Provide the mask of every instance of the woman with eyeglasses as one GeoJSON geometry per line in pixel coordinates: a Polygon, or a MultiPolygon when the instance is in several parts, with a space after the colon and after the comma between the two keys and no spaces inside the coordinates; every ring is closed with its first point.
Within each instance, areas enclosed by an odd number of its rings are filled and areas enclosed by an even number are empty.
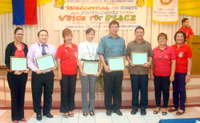
{"type": "Polygon", "coordinates": [[[58,78],[61,78],[60,82],[61,90],[61,103],[60,112],[62,112],[64,117],[66,118],[71,117],[75,116],[74,115],[73,111],[75,108],[74,100],[76,83],[77,75],[77,62],[78,50],[77,45],[72,43],[73,35],[72,31],[70,29],[66,28],[65,28],[62,33],[63,38],[64,40],[64,44],[60,45],[57,50],[56,56],[58,65],[58,78]]]}
{"type": "Polygon", "coordinates": [[[19,27],[17,27],[14,32],[14,41],[8,44],[6,48],[5,55],[5,63],[8,69],[7,70],[7,78],[10,90],[11,96],[11,115],[13,123],[18,123],[19,121],[26,122],[26,120],[24,117],[24,101],[25,91],[28,74],[29,69],[27,67],[27,69],[22,71],[20,70],[11,71],[10,60],[10,56],[22,57],[26,57],[27,55],[28,50],[28,46],[24,43],[22,41],[24,33],[23,28],[19,27]]]}
{"type": "Polygon", "coordinates": [[[161,94],[163,94],[163,104],[162,115],[166,115],[167,113],[168,104],[169,96],[169,92],[170,82],[174,81],[175,65],[175,52],[172,48],[167,45],[167,35],[164,33],[160,33],[157,38],[159,46],[153,49],[153,56],[152,73],[152,77],[154,80],[155,95],[156,103],[156,107],[153,112],[154,114],[158,114],[161,108],[161,103],[160,105],[161,99],[161,94]]]}

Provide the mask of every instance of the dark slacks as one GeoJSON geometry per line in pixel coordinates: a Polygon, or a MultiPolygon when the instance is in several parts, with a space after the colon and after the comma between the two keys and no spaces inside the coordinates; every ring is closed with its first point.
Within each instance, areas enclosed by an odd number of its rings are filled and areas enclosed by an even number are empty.
{"type": "Polygon", "coordinates": [[[44,91],[44,100],[43,113],[44,115],[50,112],[51,108],[52,98],[53,89],[54,81],[54,74],[51,70],[51,72],[39,74],[37,74],[34,72],[32,72],[32,92],[33,102],[34,112],[39,113],[41,113],[41,109],[42,109],[41,105],[41,101],[42,91],[44,91]]]}
{"type": "Polygon", "coordinates": [[[62,73],[62,80],[60,81],[61,91],[61,103],[60,112],[65,113],[71,111],[73,111],[75,107],[74,99],[75,93],[76,82],[77,78],[77,74],[71,75],[63,75],[62,73]]]}
{"type": "Polygon", "coordinates": [[[170,84],[169,76],[165,77],[159,76],[154,76],[154,81],[155,95],[156,103],[156,107],[160,107],[161,95],[162,92],[163,96],[163,107],[166,108],[168,107],[169,94],[169,90],[170,84]]]}
{"type": "Polygon", "coordinates": [[[143,110],[147,108],[148,102],[148,75],[140,75],[130,74],[131,81],[132,93],[132,109],[136,109],[136,111],[139,107],[140,106],[141,109],[143,110]],[[139,94],[139,90],[141,95],[140,98],[140,105],[139,105],[138,100],[139,94]]]}
{"type": "Polygon", "coordinates": [[[123,71],[115,71],[108,73],[104,71],[106,70],[103,70],[103,74],[104,84],[105,97],[104,102],[105,100],[105,106],[106,110],[116,110],[120,109],[121,103],[121,92],[123,76],[123,71]],[[112,103],[112,97],[113,99],[113,106],[112,103]]]}
{"type": "Polygon", "coordinates": [[[185,82],[186,73],[175,73],[175,79],[173,83],[172,81],[173,87],[173,103],[175,108],[178,108],[180,105],[180,109],[182,110],[185,110],[186,92],[186,88],[185,90],[186,83],[185,82]]]}
{"type": "Polygon", "coordinates": [[[7,78],[9,86],[11,93],[11,113],[12,121],[17,120],[22,120],[20,119],[24,118],[24,101],[25,91],[27,79],[27,74],[24,73],[20,75],[14,75],[14,73],[12,73],[8,72],[7,74],[7,78]]]}

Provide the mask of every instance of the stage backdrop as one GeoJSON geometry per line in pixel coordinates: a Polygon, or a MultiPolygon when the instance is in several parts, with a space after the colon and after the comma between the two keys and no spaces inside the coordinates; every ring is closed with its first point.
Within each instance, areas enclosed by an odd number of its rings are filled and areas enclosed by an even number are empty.
{"type": "Polygon", "coordinates": [[[91,27],[97,30],[101,29],[108,29],[108,25],[110,21],[115,20],[119,21],[121,30],[122,29],[132,29],[139,25],[145,26],[146,18],[146,0],[142,0],[142,2],[138,2],[135,0],[53,0],[54,4],[53,3],[54,23],[54,29],[57,30],[62,30],[66,27],[68,27],[74,30],[84,30],[87,28],[91,27]]]}
{"type": "MultiPolygon", "coordinates": [[[[197,8],[198,5],[200,5],[200,2],[193,1],[189,0],[186,2],[184,2],[188,0],[182,0],[182,3],[178,3],[185,6],[180,10],[179,8],[179,12],[184,13],[184,12],[191,15],[193,16],[180,15],[179,18],[179,22],[176,24],[156,24],[152,23],[152,9],[151,7],[147,7],[145,24],[144,25],[145,30],[145,34],[144,38],[151,43],[153,48],[157,46],[158,45],[157,41],[157,37],[158,33],[162,32],[167,33],[168,37],[168,45],[174,44],[174,40],[173,38],[176,31],[181,27],[181,23],[180,20],[184,17],[188,17],[190,20],[190,24],[195,34],[200,35],[200,18],[195,17],[191,17],[199,14],[200,13],[195,11],[200,8],[200,7],[197,8]],[[187,13],[189,11],[194,11],[190,13],[187,13]],[[195,4],[191,5],[190,4],[191,2],[195,4]]],[[[37,34],[38,30],[43,29],[47,29],[49,32],[49,43],[52,43],[56,48],[63,43],[62,32],[62,30],[54,30],[54,22],[53,13],[54,7],[53,9],[54,4],[53,1],[46,4],[39,6],[37,11],[38,17],[38,24],[33,26],[26,25],[20,26],[23,27],[25,32],[24,35],[24,39],[23,41],[28,44],[28,46],[38,41],[37,36],[37,34]]],[[[4,14],[0,14],[0,18],[0,65],[4,65],[5,49],[8,43],[12,42],[13,40],[13,32],[16,27],[17,26],[12,25],[12,13],[8,13],[4,14]]],[[[125,39],[126,43],[126,44],[134,39],[134,29],[120,29],[119,31],[119,35],[123,37],[125,39]]],[[[73,30],[74,35],[73,40],[73,41],[76,45],[85,40],[85,31],[86,29],[81,30],[75,29],[77,30],[73,30]]],[[[98,43],[100,38],[105,35],[108,34],[108,27],[107,30],[97,30],[94,42],[98,43]]],[[[152,6],[150,3],[147,5],[152,6]]]]}

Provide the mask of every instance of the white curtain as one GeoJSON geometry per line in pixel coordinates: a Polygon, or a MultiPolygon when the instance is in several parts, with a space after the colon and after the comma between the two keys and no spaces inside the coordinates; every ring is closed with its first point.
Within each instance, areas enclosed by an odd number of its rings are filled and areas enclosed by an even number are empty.
{"type": "MultiPolygon", "coordinates": [[[[53,30],[53,17],[52,13],[53,9],[52,8],[52,4],[54,3],[50,2],[46,4],[38,7],[38,24],[33,26],[27,25],[23,25],[24,31],[24,39],[23,41],[29,46],[34,43],[38,41],[37,36],[37,32],[41,29],[47,29],[49,33],[49,43],[52,43],[56,48],[63,43],[62,35],[62,31],[57,31],[53,30]]],[[[175,33],[181,26],[181,22],[182,18],[186,17],[190,19],[190,24],[195,34],[196,35],[200,35],[200,18],[193,17],[180,15],[178,20],[180,20],[178,24],[167,24],[163,25],[157,24],[153,24],[151,20],[152,20],[152,8],[148,7],[147,10],[147,18],[145,27],[145,40],[151,42],[153,48],[157,46],[157,37],[158,33],[162,32],[167,33],[168,37],[168,45],[170,45],[174,44],[174,42],[173,38],[175,33]]],[[[0,66],[4,65],[5,49],[8,43],[12,42],[13,40],[13,35],[14,29],[17,27],[12,24],[12,13],[10,13],[6,14],[0,15],[0,66]]],[[[85,40],[85,31],[75,30],[73,30],[73,42],[76,44],[80,44],[78,43],[85,40]]],[[[119,35],[123,37],[126,41],[126,44],[134,39],[134,30],[119,30],[119,35]]],[[[100,30],[96,30],[96,33],[95,42],[98,43],[100,38],[105,35],[108,34],[108,30],[104,31],[100,30]]]]}

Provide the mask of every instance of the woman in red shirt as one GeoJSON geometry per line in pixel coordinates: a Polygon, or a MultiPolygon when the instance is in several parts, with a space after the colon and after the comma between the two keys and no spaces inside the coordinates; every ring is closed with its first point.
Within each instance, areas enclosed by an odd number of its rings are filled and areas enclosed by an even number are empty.
{"type": "Polygon", "coordinates": [[[175,75],[175,79],[172,84],[173,84],[173,101],[174,107],[170,108],[169,111],[172,112],[177,111],[176,114],[176,115],[180,115],[184,114],[185,110],[186,91],[185,87],[186,83],[190,81],[190,77],[192,64],[192,52],[190,48],[186,43],[185,45],[186,39],[186,34],[182,31],[178,31],[177,33],[176,31],[174,38],[176,42],[176,44],[172,45],[172,48],[175,50],[176,54],[176,66],[175,75]],[[179,111],[178,109],[179,107],[179,111]]]}
{"type": "Polygon", "coordinates": [[[153,59],[152,72],[154,76],[152,76],[154,79],[155,95],[156,103],[156,107],[153,113],[156,114],[160,111],[160,105],[161,95],[161,91],[163,94],[163,108],[162,115],[166,115],[167,114],[167,110],[169,97],[169,93],[170,81],[174,81],[175,65],[175,53],[173,49],[167,45],[167,35],[164,33],[160,33],[157,38],[159,45],[159,46],[153,49],[153,59]]]}
{"type": "Polygon", "coordinates": [[[64,44],[60,45],[58,49],[57,50],[56,56],[58,65],[58,77],[61,78],[62,78],[60,82],[61,90],[61,103],[60,112],[64,113],[63,115],[66,119],[68,116],[73,117],[74,115],[73,111],[75,107],[74,100],[75,91],[77,75],[77,62],[78,50],[77,45],[73,44],[72,41],[73,35],[71,30],[67,28],[63,30],[62,35],[64,40],[64,44]]]}
{"type": "Polygon", "coordinates": [[[26,120],[24,118],[24,102],[25,90],[28,74],[27,74],[29,69],[27,68],[26,70],[20,71],[18,70],[14,71],[10,71],[10,56],[22,57],[26,57],[27,56],[28,48],[26,44],[22,42],[23,37],[24,33],[23,28],[19,27],[17,27],[14,32],[14,36],[15,40],[7,45],[5,55],[5,63],[8,69],[7,76],[7,78],[11,94],[11,115],[13,123],[17,123],[20,121],[26,122],[26,120]]]}

